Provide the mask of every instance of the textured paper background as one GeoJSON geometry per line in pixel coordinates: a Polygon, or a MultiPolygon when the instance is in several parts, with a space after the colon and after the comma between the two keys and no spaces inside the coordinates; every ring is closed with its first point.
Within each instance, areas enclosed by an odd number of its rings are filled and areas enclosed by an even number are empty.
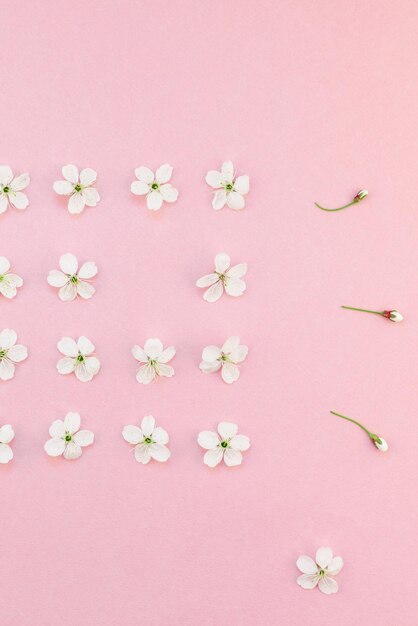
{"type": "Polygon", "coordinates": [[[353,625],[408,626],[416,625],[417,478],[417,224],[417,5],[411,1],[230,1],[80,2],[3,0],[0,162],[32,174],[27,212],[10,211],[0,218],[1,252],[26,282],[15,301],[0,301],[0,327],[13,327],[31,352],[12,382],[0,385],[0,423],[11,422],[15,426],[14,462],[0,469],[2,495],[0,581],[3,626],[145,625],[156,626],[353,625]],[[195,435],[223,419],[236,420],[253,445],[240,469],[205,469],[195,435]],[[90,302],[61,303],[45,279],[63,252],[98,263],[97,294],[90,302]],[[243,298],[208,305],[194,286],[195,279],[210,270],[216,252],[228,251],[234,262],[248,261],[248,290],[243,298]],[[346,560],[337,596],[301,590],[296,584],[296,557],[328,544],[346,560]],[[97,169],[102,203],[74,220],[51,187],[68,161],[97,169]],[[75,463],[51,459],[42,452],[49,424],[70,410],[80,411],[84,426],[96,432],[96,443],[75,463]],[[121,428],[151,412],[171,436],[171,462],[140,467],[120,435],[121,428]],[[213,211],[204,173],[229,158],[251,178],[252,189],[244,212],[213,211]],[[165,161],[172,164],[180,201],[153,215],[129,190],[134,168],[142,163],[154,168],[165,161]],[[229,388],[216,376],[205,376],[197,369],[202,347],[236,333],[251,348],[239,382],[229,388]],[[177,347],[176,378],[145,388],[136,383],[131,347],[151,335],[177,347]],[[83,333],[93,340],[102,363],[100,375],[89,385],[56,374],[57,339],[83,333]],[[388,455],[376,452],[360,430],[328,414],[332,408],[362,419],[390,442],[388,455]],[[406,316],[403,324],[338,309],[340,304],[399,309],[406,316]],[[314,199],[330,206],[348,201],[361,188],[370,189],[369,199],[340,214],[324,214],[313,206],[314,199]]]}

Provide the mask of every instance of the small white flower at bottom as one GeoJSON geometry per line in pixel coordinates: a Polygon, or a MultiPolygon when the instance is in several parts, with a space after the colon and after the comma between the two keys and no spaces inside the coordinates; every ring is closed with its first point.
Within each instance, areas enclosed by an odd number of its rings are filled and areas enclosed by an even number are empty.
{"type": "Polygon", "coordinates": [[[10,273],[10,263],[6,257],[0,257],[0,294],[9,299],[14,298],[17,293],[17,289],[23,285],[23,281],[21,277],[13,273],[10,273]]]}
{"type": "Polygon", "coordinates": [[[11,425],[7,424],[0,427],[0,464],[6,464],[13,459],[13,452],[11,448],[8,444],[14,439],[15,434],[13,429],[11,425]]]}
{"type": "Polygon", "coordinates": [[[207,451],[204,456],[204,463],[210,467],[216,467],[223,459],[226,466],[236,466],[242,464],[242,452],[250,448],[250,440],[248,436],[238,434],[238,425],[233,423],[225,422],[220,422],[217,427],[218,432],[208,431],[203,431],[198,434],[198,444],[207,451]]]}
{"type": "Polygon", "coordinates": [[[15,364],[25,360],[28,356],[28,352],[26,346],[18,344],[16,344],[17,336],[15,330],[5,329],[0,332],[0,380],[6,381],[12,379],[15,373],[15,364]]]}
{"type": "Polygon", "coordinates": [[[78,270],[78,261],[74,254],[66,253],[60,257],[59,263],[61,270],[51,270],[47,278],[48,285],[59,288],[59,296],[62,301],[73,301],[78,295],[84,299],[89,299],[95,294],[95,289],[88,281],[97,275],[98,270],[95,262],[85,262],[78,270]]]}
{"type": "Polygon", "coordinates": [[[92,444],[94,440],[94,432],[87,430],[80,430],[80,423],[81,419],[79,414],[74,412],[68,412],[63,421],[59,419],[53,422],[48,430],[51,437],[44,445],[45,452],[50,456],[55,457],[63,455],[65,459],[70,460],[79,458],[82,454],[82,448],[92,444]]]}
{"type": "Polygon", "coordinates": [[[69,337],[63,337],[57,344],[58,349],[65,357],[59,360],[56,367],[59,373],[63,375],[74,373],[79,381],[83,382],[91,381],[94,376],[100,371],[100,360],[93,354],[95,347],[87,337],[81,336],[77,342],[73,339],[69,337]]]}
{"type": "Polygon", "coordinates": [[[156,427],[154,417],[150,415],[143,418],[140,427],[133,425],[129,425],[125,426],[122,432],[123,438],[129,443],[135,446],[135,458],[139,463],[146,464],[152,459],[161,462],[167,461],[170,457],[170,452],[166,445],[169,441],[168,433],[162,427],[156,427]]]}
{"type": "Polygon", "coordinates": [[[240,373],[238,364],[244,361],[248,353],[248,347],[244,345],[240,345],[240,338],[236,336],[229,337],[220,349],[219,347],[212,345],[205,347],[202,353],[202,361],[198,367],[205,373],[210,373],[218,371],[221,367],[221,372],[222,378],[226,383],[230,384],[238,380],[240,373]]]}
{"type": "Polygon", "coordinates": [[[343,561],[341,557],[333,557],[333,552],[331,548],[327,547],[322,547],[317,550],[316,554],[315,561],[309,556],[303,555],[298,558],[296,564],[302,575],[297,578],[297,582],[303,589],[312,589],[318,585],[320,591],[326,594],[332,594],[338,592],[338,582],[332,577],[339,573],[343,566],[343,561]]]}
{"type": "Polygon", "coordinates": [[[136,378],[139,383],[148,384],[159,377],[171,377],[175,374],[174,368],[167,364],[176,354],[175,348],[172,345],[164,350],[162,342],[157,338],[150,338],[145,342],[144,349],[137,345],[132,348],[132,353],[135,359],[143,364],[137,371],[136,378]]]}

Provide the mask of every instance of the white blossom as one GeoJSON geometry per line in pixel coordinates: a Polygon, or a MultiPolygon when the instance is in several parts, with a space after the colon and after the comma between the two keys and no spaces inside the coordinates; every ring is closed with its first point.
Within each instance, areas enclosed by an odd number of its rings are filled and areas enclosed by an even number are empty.
{"type": "Polygon", "coordinates": [[[15,364],[25,360],[28,356],[28,352],[26,346],[18,344],[16,344],[17,339],[17,335],[15,331],[10,329],[5,329],[0,332],[0,380],[6,381],[12,379],[15,373],[15,364]]]}
{"type": "Polygon", "coordinates": [[[74,412],[68,412],[63,421],[59,419],[53,421],[49,429],[49,434],[51,438],[45,443],[44,448],[45,452],[50,456],[55,457],[63,455],[65,459],[70,460],[79,458],[82,454],[82,448],[92,444],[94,440],[94,433],[89,430],[80,430],[80,423],[81,419],[79,414],[74,412]]]}
{"type": "Polygon", "coordinates": [[[216,302],[222,295],[225,290],[228,295],[235,297],[243,295],[246,289],[246,284],[242,277],[247,273],[247,263],[243,263],[230,267],[230,258],[228,254],[224,253],[218,253],[215,258],[215,268],[213,273],[203,276],[196,281],[196,286],[200,288],[208,288],[203,295],[204,299],[209,302],[216,302]]]}
{"type": "Polygon", "coordinates": [[[9,203],[14,207],[18,209],[26,209],[29,204],[29,201],[25,193],[21,192],[29,185],[30,179],[29,174],[25,173],[14,178],[11,168],[8,166],[2,165],[0,168],[0,214],[7,210],[9,203]]]}
{"type": "Polygon", "coordinates": [[[91,207],[95,207],[101,199],[97,189],[93,186],[97,178],[97,172],[90,168],[85,168],[79,173],[78,168],[74,165],[70,164],[62,167],[62,173],[65,180],[56,181],[53,186],[54,191],[60,195],[69,196],[68,207],[68,211],[72,214],[78,214],[82,212],[86,206],[91,207]]]}
{"type": "Polygon", "coordinates": [[[131,183],[131,192],[136,195],[146,195],[147,199],[147,209],[156,211],[160,209],[164,202],[172,203],[176,201],[178,197],[178,191],[169,183],[174,168],[168,164],[164,164],[159,167],[155,173],[147,167],[141,166],[134,170],[137,180],[131,183]]]}
{"type": "Polygon", "coordinates": [[[327,547],[322,547],[317,550],[316,554],[315,561],[310,557],[305,555],[299,557],[296,564],[302,575],[297,578],[297,582],[303,589],[313,589],[317,584],[321,592],[327,594],[332,594],[338,592],[338,582],[332,577],[339,573],[343,566],[343,561],[341,557],[333,557],[333,552],[331,548],[327,547]]]}
{"type": "Polygon", "coordinates": [[[148,384],[153,380],[159,377],[172,377],[175,373],[173,367],[166,364],[176,355],[175,347],[171,346],[164,350],[162,342],[157,338],[150,338],[145,342],[144,349],[137,345],[132,348],[132,355],[143,365],[137,370],[136,378],[139,383],[148,384]]]}
{"type": "Polygon", "coordinates": [[[82,336],[76,341],[69,337],[63,337],[57,344],[58,350],[65,356],[59,360],[56,367],[59,373],[64,375],[74,373],[78,380],[84,382],[91,381],[94,376],[100,371],[100,360],[94,355],[95,347],[91,341],[86,336],[82,336]]]}
{"type": "Polygon", "coordinates": [[[223,459],[226,466],[234,466],[242,464],[242,452],[248,450],[250,446],[250,440],[247,436],[238,434],[238,428],[237,424],[226,422],[219,422],[217,429],[218,432],[210,431],[203,431],[198,434],[198,442],[201,447],[207,450],[204,456],[204,463],[210,467],[216,467],[223,459]]]}
{"type": "Polygon", "coordinates": [[[7,424],[0,427],[0,463],[5,464],[12,460],[13,456],[13,452],[11,448],[8,444],[14,439],[15,434],[13,429],[11,425],[7,424]]]}
{"type": "Polygon", "coordinates": [[[95,288],[88,282],[97,275],[98,270],[96,264],[91,261],[86,262],[78,269],[78,259],[70,252],[61,256],[59,263],[61,270],[51,270],[47,278],[48,283],[52,286],[59,288],[59,296],[62,301],[72,301],[78,296],[84,299],[89,299],[95,294],[95,288]]]}
{"type": "Polygon", "coordinates": [[[169,441],[168,433],[162,427],[156,427],[154,416],[150,415],[144,417],[140,426],[132,425],[125,426],[122,432],[123,438],[129,443],[135,446],[135,459],[142,464],[147,464],[152,458],[160,462],[164,462],[168,460],[170,456],[170,452],[166,445],[169,441]]]}
{"type": "Polygon", "coordinates": [[[205,347],[202,353],[202,360],[199,367],[205,373],[210,373],[215,372],[221,369],[222,380],[227,383],[232,383],[239,379],[240,373],[238,364],[244,361],[248,353],[248,347],[244,345],[240,345],[240,338],[236,336],[229,337],[221,348],[211,345],[205,347]]]}
{"type": "Polygon", "coordinates": [[[9,260],[5,257],[0,257],[0,294],[9,299],[14,298],[17,293],[17,288],[19,288],[23,285],[23,281],[21,277],[15,274],[10,272],[10,264],[9,260]]]}
{"type": "Polygon", "coordinates": [[[249,192],[249,179],[248,175],[234,176],[234,168],[231,161],[227,161],[222,164],[221,171],[212,170],[208,171],[205,179],[208,185],[217,190],[214,195],[212,205],[215,210],[222,209],[227,204],[229,208],[237,210],[244,208],[245,204],[245,200],[244,196],[249,192]]]}

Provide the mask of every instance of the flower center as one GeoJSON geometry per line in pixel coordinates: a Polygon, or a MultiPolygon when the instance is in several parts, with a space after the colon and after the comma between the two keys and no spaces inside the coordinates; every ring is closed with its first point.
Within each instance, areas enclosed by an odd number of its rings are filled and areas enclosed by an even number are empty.
{"type": "Polygon", "coordinates": [[[4,275],[0,275],[0,282],[2,282],[4,280],[5,276],[4,275]]]}
{"type": "Polygon", "coordinates": [[[153,443],[152,442],[152,439],[150,437],[146,437],[144,440],[144,443],[149,444],[153,443]]]}
{"type": "Polygon", "coordinates": [[[222,448],[227,448],[228,446],[228,441],[224,440],[225,441],[222,441],[220,445],[221,445],[222,448]]]}
{"type": "Polygon", "coordinates": [[[233,184],[229,183],[228,182],[225,186],[225,190],[228,191],[232,191],[233,189],[233,184]]]}
{"type": "Polygon", "coordinates": [[[84,361],[84,356],[81,354],[79,354],[76,359],[79,363],[85,362],[84,361]]]}
{"type": "Polygon", "coordinates": [[[80,192],[82,190],[82,186],[78,183],[74,186],[74,190],[77,192],[80,192]]]}
{"type": "Polygon", "coordinates": [[[155,190],[159,189],[159,184],[156,182],[154,182],[151,186],[153,190],[155,190]]]}
{"type": "Polygon", "coordinates": [[[66,442],[70,442],[72,439],[72,435],[68,433],[65,436],[65,440],[66,442]]]}
{"type": "Polygon", "coordinates": [[[3,188],[3,192],[7,194],[8,192],[9,194],[10,188],[8,186],[4,186],[3,188]]]}
{"type": "Polygon", "coordinates": [[[318,575],[322,578],[324,577],[326,573],[325,570],[321,569],[320,569],[318,573],[318,575]]]}
{"type": "Polygon", "coordinates": [[[72,275],[70,278],[70,282],[74,283],[72,284],[76,284],[78,283],[78,279],[77,275],[72,275]]]}
{"type": "Polygon", "coordinates": [[[0,359],[4,358],[7,354],[7,350],[3,349],[1,350],[0,351],[0,359]]]}

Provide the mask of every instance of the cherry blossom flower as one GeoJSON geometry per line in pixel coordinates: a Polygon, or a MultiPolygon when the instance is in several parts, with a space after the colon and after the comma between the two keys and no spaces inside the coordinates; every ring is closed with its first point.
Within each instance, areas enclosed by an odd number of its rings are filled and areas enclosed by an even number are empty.
{"type": "Polygon", "coordinates": [[[240,373],[238,364],[244,361],[248,353],[248,347],[244,345],[240,345],[240,338],[236,336],[229,337],[221,348],[211,345],[205,347],[202,353],[202,361],[199,366],[204,373],[210,373],[215,372],[221,369],[222,378],[225,382],[230,384],[238,380],[240,373]]]}
{"type": "Polygon", "coordinates": [[[10,167],[4,165],[0,167],[0,214],[6,211],[10,202],[11,205],[17,209],[26,209],[29,204],[29,201],[25,193],[21,192],[29,185],[30,179],[29,174],[25,173],[15,177],[10,167]]]}
{"type": "Polygon", "coordinates": [[[10,263],[6,257],[0,257],[0,294],[9,299],[14,298],[17,293],[17,288],[19,288],[23,285],[23,281],[21,277],[13,273],[10,273],[10,263]]]}
{"type": "Polygon", "coordinates": [[[212,170],[208,171],[205,179],[208,185],[217,190],[214,195],[212,205],[215,210],[222,209],[227,204],[229,208],[237,210],[244,208],[245,204],[245,200],[244,196],[249,192],[249,179],[248,175],[234,176],[234,168],[231,161],[227,161],[222,164],[221,171],[212,170]]]}
{"type": "Polygon", "coordinates": [[[226,422],[220,422],[217,428],[218,432],[208,431],[203,431],[198,434],[198,444],[207,451],[204,456],[204,463],[210,467],[216,467],[223,459],[226,466],[236,466],[242,464],[242,452],[250,448],[250,440],[247,436],[238,434],[238,428],[237,424],[226,422]]]}
{"type": "Polygon", "coordinates": [[[8,444],[14,439],[15,435],[14,431],[11,425],[7,424],[0,427],[0,463],[5,464],[12,460],[13,456],[13,452],[11,448],[8,444]]]}
{"type": "Polygon", "coordinates": [[[52,286],[59,288],[59,296],[62,301],[73,301],[78,295],[84,299],[89,299],[95,294],[95,289],[88,281],[97,275],[98,270],[96,264],[90,261],[84,263],[78,270],[78,260],[73,254],[68,253],[61,256],[59,263],[61,270],[51,270],[47,278],[48,283],[52,286]]]}
{"type": "Polygon", "coordinates": [[[343,561],[341,557],[333,557],[332,549],[328,547],[322,547],[317,550],[316,554],[315,561],[309,556],[303,555],[298,558],[296,564],[302,575],[297,578],[297,582],[303,589],[312,589],[318,585],[320,591],[326,594],[332,594],[338,592],[338,582],[332,577],[339,573],[343,566],[343,561]]]}
{"type": "Polygon", "coordinates": [[[168,433],[162,427],[156,427],[154,417],[151,415],[144,417],[140,427],[133,425],[125,426],[122,432],[123,438],[129,443],[135,446],[135,458],[139,463],[146,464],[152,459],[161,462],[167,461],[170,457],[170,452],[166,445],[169,441],[168,433]]]}
{"type": "Polygon", "coordinates": [[[85,168],[79,173],[78,168],[74,165],[70,164],[62,167],[62,173],[65,180],[56,181],[53,186],[54,191],[60,195],[69,196],[68,207],[68,211],[72,214],[79,214],[84,210],[85,206],[91,207],[95,207],[101,199],[97,189],[92,185],[96,182],[97,176],[97,172],[90,168],[85,168]]]}
{"type": "Polygon", "coordinates": [[[166,364],[176,355],[175,347],[171,346],[164,350],[162,342],[157,338],[150,338],[145,342],[144,349],[136,345],[132,348],[132,353],[135,359],[144,364],[137,370],[136,378],[139,383],[148,384],[153,380],[159,377],[172,377],[175,373],[173,367],[166,364]]]}
{"type": "Polygon", "coordinates": [[[364,312],[379,315],[393,322],[399,322],[403,320],[403,316],[399,312],[395,310],[390,310],[378,311],[352,307],[346,306],[341,306],[341,308],[351,310],[364,312]]]}
{"type": "Polygon", "coordinates": [[[141,166],[134,170],[137,180],[131,183],[131,192],[136,195],[147,195],[147,209],[157,211],[162,207],[164,201],[170,203],[176,202],[178,195],[178,191],[169,183],[174,168],[168,164],[164,164],[159,167],[155,173],[147,167],[141,166]]]}
{"type": "Polygon", "coordinates": [[[213,273],[203,276],[196,281],[196,286],[200,288],[208,288],[203,295],[204,300],[208,302],[216,302],[222,295],[225,290],[228,295],[235,297],[243,295],[246,289],[246,284],[242,278],[247,273],[247,263],[243,263],[230,267],[230,258],[228,254],[224,253],[218,253],[215,258],[215,268],[213,273]]]}
{"type": "Polygon", "coordinates": [[[53,421],[49,429],[49,434],[51,438],[44,444],[44,450],[49,456],[56,457],[63,455],[65,459],[70,460],[79,458],[82,454],[82,448],[92,444],[94,440],[94,433],[89,430],[80,430],[80,423],[81,419],[79,414],[75,412],[68,412],[63,421],[59,419],[53,421]]]}
{"type": "Polygon", "coordinates": [[[362,424],[356,420],[338,413],[334,411],[330,411],[330,413],[341,418],[353,423],[360,427],[368,436],[372,442],[380,451],[384,452],[388,451],[389,447],[385,439],[374,433],[370,431],[362,424]]]}
{"type": "Polygon", "coordinates": [[[74,373],[78,380],[82,382],[91,381],[94,376],[100,371],[100,360],[94,355],[95,347],[91,341],[86,336],[82,336],[76,341],[69,337],[65,337],[61,338],[57,345],[59,351],[65,356],[59,360],[56,367],[59,373],[64,375],[74,373]]]}
{"type": "Polygon", "coordinates": [[[340,207],[332,209],[324,207],[315,202],[314,204],[320,209],[324,211],[333,212],[342,210],[360,202],[362,200],[368,196],[368,191],[363,189],[358,192],[351,202],[340,207]]]}
{"type": "Polygon", "coordinates": [[[28,352],[26,346],[18,344],[16,344],[17,336],[15,330],[5,329],[0,332],[0,380],[6,381],[12,379],[15,373],[15,364],[25,360],[28,356],[28,352]]]}

